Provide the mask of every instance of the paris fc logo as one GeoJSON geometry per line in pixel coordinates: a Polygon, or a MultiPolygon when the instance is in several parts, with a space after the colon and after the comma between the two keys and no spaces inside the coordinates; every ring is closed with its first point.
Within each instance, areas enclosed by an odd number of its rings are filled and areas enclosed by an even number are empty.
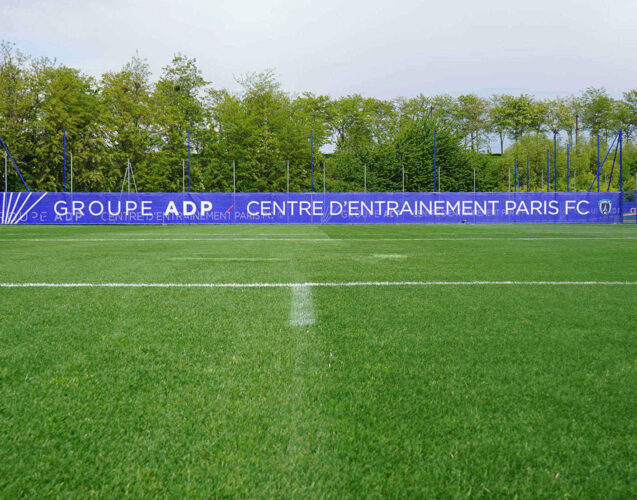
{"type": "Polygon", "coordinates": [[[607,215],[611,212],[612,206],[612,204],[611,200],[607,199],[603,199],[599,201],[599,210],[602,215],[607,215]]]}

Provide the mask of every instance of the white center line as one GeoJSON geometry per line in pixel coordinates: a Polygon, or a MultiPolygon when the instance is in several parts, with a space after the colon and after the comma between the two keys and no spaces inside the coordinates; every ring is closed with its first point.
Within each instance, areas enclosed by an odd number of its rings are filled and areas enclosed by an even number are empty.
{"type": "Polygon", "coordinates": [[[307,286],[291,286],[291,295],[290,318],[289,322],[291,326],[305,326],[313,324],[315,322],[313,301],[311,288],[308,284],[307,286]]]}
{"type": "Polygon", "coordinates": [[[303,241],[311,242],[370,241],[374,242],[385,241],[506,241],[532,241],[571,240],[575,241],[582,240],[588,241],[623,240],[637,240],[637,237],[626,237],[493,237],[424,238],[303,238],[228,238],[224,237],[212,238],[101,238],[0,238],[0,242],[107,242],[111,241],[116,242],[183,241],[292,241],[298,242],[303,241]]]}

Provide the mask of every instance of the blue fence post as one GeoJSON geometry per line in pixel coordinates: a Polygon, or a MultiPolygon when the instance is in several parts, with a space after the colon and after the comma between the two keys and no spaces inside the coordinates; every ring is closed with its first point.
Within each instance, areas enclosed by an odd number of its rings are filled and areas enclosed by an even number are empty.
{"type": "Polygon", "coordinates": [[[310,136],[311,144],[311,192],[313,192],[313,129],[311,129],[311,138],[310,136]]]}
{"type": "Polygon", "coordinates": [[[554,131],[554,192],[557,192],[557,131],[554,131]]]}
{"type": "Polygon", "coordinates": [[[13,166],[20,178],[20,179],[28,192],[30,192],[30,190],[23,177],[8,148],[2,138],[0,136],[0,144],[4,149],[8,156],[13,166]]]}
{"type": "Polygon", "coordinates": [[[63,189],[65,193],[66,191],[66,174],[67,170],[66,151],[66,130],[64,130],[63,133],[63,185],[63,189]]]}
{"type": "MultiPolygon", "coordinates": [[[[619,135],[619,185],[620,193],[623,193],[623,170],[622,160],[623,138],[623,133],[621,129],[620,128],[619,135]]],[[[637,191],[637,186],[636,189],[637,191]]]]}
{"type": "Polygon", "coordinates": [[[527,153],[526,158],[526,188],[527,194],[529,191],[529,156],[527,153]]]}
{"type": "Polygon", "coordinates": [[[192,191],[191,190],[191,145],[190,140],[191,142],[190,134],[190,130],[188,130],[188,192],[192,191]]]}

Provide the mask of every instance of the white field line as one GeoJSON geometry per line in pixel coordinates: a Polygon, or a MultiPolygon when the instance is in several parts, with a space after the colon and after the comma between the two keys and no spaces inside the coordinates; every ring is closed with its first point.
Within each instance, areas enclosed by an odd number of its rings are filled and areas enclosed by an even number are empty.
{"type": "Polygon", "coordinates": [[[538,285],[561,286],[587,286],[604,285],[637,286],[637,281],[354,281],[350,282],[326,282],[278,283],[116,283],[57,283],[35,282],[0,283],[0,288],[89,288],[93,287],[116,288],[293,288],[326,287],[407,286],[480,286],[494,285],[505,286],[511,285],[516,286],[534,286],[538,285]]]}
{"type": "Polygon", "coordinates": [[[255,238],[251,237],[241,238],[229,238],[225,237],[211,238],[170,238],[166,237],[164,238],[0,238],[0,242],[100,242],[138,242],[161,241],[288,241],[329,242],[352,241],[371,241],[375,242],[382,241],[534,241],[545,240],[549,241],[556,240],[580,240],[591,241],[598,240],[602,241],[607,240],[637,240],[637,237],[508,237],[469,237],[447,238],[393,238],[389,237],[385,238],[255,238]]]}
{"type": "MultiPolygon", "coordinates": [[[[309,236],[322,236],[318,233],[286,233],[212,232],[196,232],[148,231],[146,232],[113,232],[108,234],[112,237],[124,237],[139,236],[150,237],[154,236],[171,237],[207,237],[211,238],[224,237],[254,237],[265,236],[269,237],[278,236],[292,237],[309,236]]],[[[588,237],[593,234],[607,235],[626,234],[633,234],[635,228],[622,228],[612,225],[607,231],[587,231],[583,230],[563,231],[535,231],[527,229],[523,232],[517,233],[522,238],[526,233],[526,237],[536,237],[543,234],[549,237],[557,233],[564,235],[561,237],[576,236],[588,237]]],[[[482,235],[494,235],[499,234],[512,236],[512,231],[467,231],[461,232],[435,231],[435,237],[449,237],[453,236],[476,237],[482,235]]],[[[29,226],[28,230],[17,232],[6,232],[0,228],[0,235],[7,236],[20,236],[36,238],[43,236],[58,236],[59,233],[34,230],[34,226],[29,226]]],[[[420,234],[406,231],[398,231],[397,237],[426,238],[420,234]]],[[[72,226],[56,226],[56,229],[87,229],[81,225],[72,226]]],[[[367,232],[354,234],[363,237],[378,237],[378,233],[367,232]]],[[[44,230],[45,226],[41,226],[44,230]]]]}
{"type": "Polygon", "coordinates": [[[309,286],[290,286],[291,294],[290,318],[289,320],[290,326],[305,326],[313,324],[315,322],[313,301],[312,296],[311,287],[309,286]]]}

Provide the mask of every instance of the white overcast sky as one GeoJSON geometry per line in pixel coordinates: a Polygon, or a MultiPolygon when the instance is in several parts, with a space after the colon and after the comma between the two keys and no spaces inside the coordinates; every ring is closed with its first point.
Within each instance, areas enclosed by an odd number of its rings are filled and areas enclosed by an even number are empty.
{"type": "Polygon", "coordinates": [[[238,89],[233,76],[272,67],[287,92],[309,91],[337,96],[355,93],[382,98],[447,92],[456,95],[472,91],[485,96],[495,92],[519,93],[524,91],[542,97],[576,93],[588,86],[604,86],[616,97],[623,91],[637,86],[637,0],[498,0],[394,1],[213,0],[0,0],[0,38],[16,43],[22,50],[36,56],[47,56],[96,76],[108,70],[117,70],[137,52],[149,62],[156,78],[177,51],[196,58],[205,78],[216,88],[238,89]]]}

